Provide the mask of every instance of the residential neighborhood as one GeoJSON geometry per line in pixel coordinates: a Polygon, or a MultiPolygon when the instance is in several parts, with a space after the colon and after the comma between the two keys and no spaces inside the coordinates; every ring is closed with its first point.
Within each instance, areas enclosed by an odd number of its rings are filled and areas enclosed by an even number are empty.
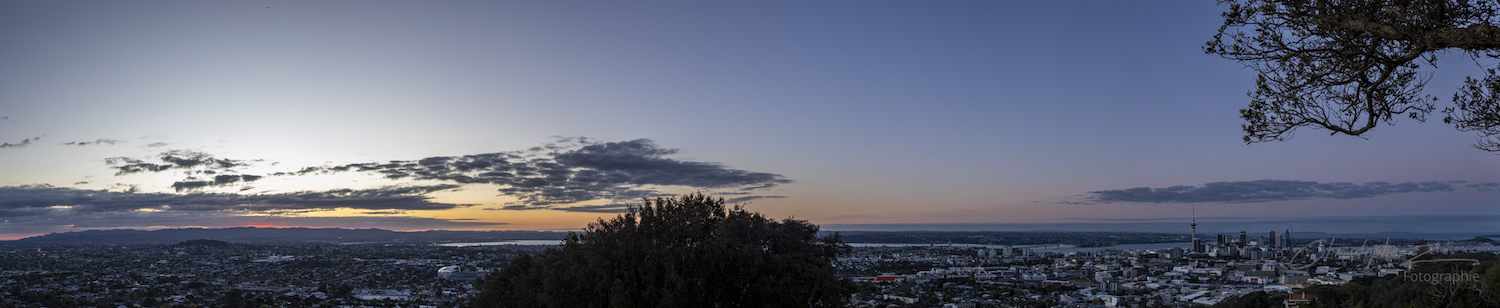
{"type": "MultiPolygon", "coordinates": [[[[1362,277],[1403,277],[1416,265],[1410,259],[1443,255],[1480,255],[1493,260],[1498,248],[1488,241],[1435,242],[1418,246],[1375,245],[1361,246],[1328,245],[1324,240],[1301,241],[1307,245],[1293,247],[1290,241],[1240,241],[1230,236],[1222,242],[1208,241],[1146,245],[1125,245],[1092,249],[1046,245],[1023,247],[988,245],[898,245],[856,248],[853,255],[840,258],[838,266],[855,275],[850,277],[862,286],[854,301],[858,307],[1177,307],[1210,306],[1254,292],[1289,294],[1314,285],[1340,285],[1362,277]]],[[[1480,259],[1447,258],[1445,262],[1461,267],[1479,267],[1480,259]]]]}
{"type": "MultiPolygon", "coordinates": [[[[1349,245],[1355,241],[1303,240],[1241,240],[1234,236],[1220,236],[1217,240],[1087,247],[1060,245],[904,244],[852,243],[850,252],[835,260],[835,268],[859,288],[850,298],[852,307],[1179,307],[1214,306],[1258,291],[1276,297],[1289,307],[1312,300],[1310,295],[1294,294],[1306,288],[1322,285],[1338,286],[1364,277],[1426,278],[1431,283],[1434,273],[1414,274],[1413,269],[1437,265],[1469,270],[1496,258],[1497,246],[1483,239],[1396,245],[1349,245]]],[[[0,246],[0,307],[395,307],[458,307],[480,291],[473,283],[520,254],[534,254],[555,245],[514,245],[463,246],[430,244],[330,243],[237,244],[213,240],[194,240],[173,244],[0,246]]]]}

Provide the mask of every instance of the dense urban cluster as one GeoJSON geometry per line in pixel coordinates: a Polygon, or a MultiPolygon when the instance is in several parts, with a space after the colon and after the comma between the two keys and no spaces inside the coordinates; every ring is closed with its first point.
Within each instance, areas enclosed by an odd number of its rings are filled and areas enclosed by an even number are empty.
{"type": "Polygon", "coordinates": [[[851,255],[839,259],[838,266],[861,286],[852,303],[859,307],[1153,307],[1233,306],[1241,297],[1264,301],[1270,297],[1276,306],[1297,307],[1310,303],[1314,295],[1302,294],[1304,289],[1322,286],[1338,286],[1360,279],[1383,279],[1405,283],[1427,283],[1434,274],[1412,271],[1425,266],[1447,266],[1440,274],[1466,275],[1460,283],[1483,284],[1473,270],[1500,270],[1496,262],[1496,246],[1486,239],[1417,245],[1364,245],[1370,241],[1332,244],[1321,240],[1297,241],[1302,246],[1292,246],[1290,240],[1279,241],[1222,235],[1214,240],[1132,249],[1087,249],[1060,247],[1056,245],[1016,246],[982,245],[902,245],[856,247],[851,255]]]}
{"type": "MultiPolygon", "coordinates": [[[[1178,233],[1118,232],[1014,232],[992,231],[952,232],[930,231],[878,232],[870,231],[847,231],[839,233],[846,242],[867,243],[940,243],[963,244],[1008,245],[1027,245],[1064,244],[1081,247],[1098,247],[1129,244],[1139,244],[1189,241],[1191,235],[1178,233]]],[[[826,235],[833,233],[825,231],[826,235]]]]}
{"type": "Polygon", "coordinates": [[[265,245],[232,244],[218,241],[197,240],[169,245],[0,246],[0,307],[433,307],[455,307],[472,292],[469,282],[480,269],[497,267],[514,255],[539,251],[544,246],[503,246],[449,247],[432,245],[334,244],[287,244],[265,245]]]}

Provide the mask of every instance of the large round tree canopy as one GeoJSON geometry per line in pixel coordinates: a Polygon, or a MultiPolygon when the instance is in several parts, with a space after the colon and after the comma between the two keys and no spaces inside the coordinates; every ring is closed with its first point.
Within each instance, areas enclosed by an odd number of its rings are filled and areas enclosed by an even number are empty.
{"type": "Polygon", "coordinates": [[[742,206],[726,207],[723,200],[698,194],[649,200],[612,219],[590,224],[583,234],[569,234],[560,249],[549,249],[537,255],[524,255],[512,260],[507,266],[483,278],[481,294],[471,302],[471,307],[843,307],[854,287],[851,281],[835,276],[832,264],[834,257],[851,249],[837,236],[817,237],[818,227],[802,220],[786,219],[778,221],[744,210],[742,206]]]}

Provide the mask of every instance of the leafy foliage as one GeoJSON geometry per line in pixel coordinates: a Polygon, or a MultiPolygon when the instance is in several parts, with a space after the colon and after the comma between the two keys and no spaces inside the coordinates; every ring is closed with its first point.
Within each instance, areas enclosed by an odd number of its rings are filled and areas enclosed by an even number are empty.
{"type": "Polygon", "coordinates": [[[549,249],[537,255],[521,255],[482,280],[483,292],[470,303],[473,307],[841,307],[855,288],[850,281],[835,276],[831,260],[850,249],[838,236],[817,237],[818,227],[802,220],[786,219],[777,222],[758,213],[747,212],[740,206],[726,207],[723,200],[696,193],[673,198],[649,200],[612,219],[591,223],[582,234],[569,234],[560,249],[549,249]]]}
{"type": "Polygon", "coordinates": [[[1487,70],[1488,75],[1480,81],[1467,76],[1465,84],[1458,93],[1454,94],[1453,100],[1456,106],[1445,110],[1450,115],[1444,118],[1445,123],[1452,123],[1461,131],[1477,132],[1481,136],[1474,146],[1479,149],[1492,152],[1500,152],[1500,96],[1500,77],[1494,68],[1487,70]]]}
{"type": "Polygon", "coordinates": [[[1259,308],[1280,307],[1287,296],[1283,294],[1272,295],[1262,291],[1258,291],[1234,298],[1229,298],[1212,306],[1214,308],[1259,308]]]}
{"type": "MultiPolygon", "coordinates": [[[[1255,89],[1250,93],[1251,103],[1241,113],[1246,143],[1287,140],[1298,127],[1325,129],[1337,134],[1360,136],[1382,123],[1389,125],[1402,116],[1422,122],[1435,109],[1436,98],[1422,93],[1428,78],[1420,70],[1435,63],[1441,52],[1457,49],[1475,57],[1500,58],[1500,27],[1494,26],[1500,15],[1496,2],[1477,0],[1221,0],[1229,5],[1222,28],[1204,48],[1205,52],[1241,62],[1258,72],[1255,89]]],[[[1500,78],[1492,68],[1483,80],[1470,79],[1454,96],[1455,107],[1445,108],[1445,122],[1454,124],[1461,131],[1477,132],[1481,137],[1475,148],[1500,153],[1500,78]]]]}
{"type": "MultiPolygon", "coordinates": [[[[1313,304],[1317,307],[1467,307],[1500,307],[1500,262],[1495,261],[1492,256],[1478,265],[1461,262],[1450,262],[1446,264],[1428,264],[1411,273],[1400,275],[1373,276],[1359,277],[1340,286],[1322,285],[1310,286],[1297,292],[1314,295],[1313,304]],[[1451,275],[1440,279],[1434,279],[1430,276],[1424,277],[1419,274],[1436,274],[1451,275]]],[[[1274,295],[1261,292],[1254,292],[1240,297],[1227,299],[1213,307],[1278,307],[1281,300],[1286,298],[1285,293],[1274,295]]],[[[1466,257],[1449,255],[1444,257],[1466,257]]]]}

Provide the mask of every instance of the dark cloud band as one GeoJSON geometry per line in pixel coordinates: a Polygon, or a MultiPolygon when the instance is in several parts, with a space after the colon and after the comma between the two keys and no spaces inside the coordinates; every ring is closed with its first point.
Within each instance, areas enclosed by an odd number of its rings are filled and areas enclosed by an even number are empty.
{"type": "Polygon", "coordinates": [[[639,204],[633,204],[611,203],[613,204],[597,205],[587,205],[562,207],[552,208],[557,210],[571,212],[603,213],[620,213],[627,212],[631,206],[639,206],[639,204]]]}
{"type": "Polygon", "coordinates": [[[145,160],[126,157],[114,157],[106,159],[106,163],[117,170],[116,175],[125,175],[146,172],[158,172],[170,170],[188,170],[199,173],[212,174],[231,171],[235,168],[249,166],[253,161],[218,158],[203,152],[188,150],[171,150],[160,154],[154,158],[162,163],[155,163],[145,160]]]}
{"type": "MultiPolygon", "coordinates": [[[[411,161],[393,161],[304,168],[295,172],[272,173],[274,176],[345,172],[369,172],[391,179],[444,181],[462,184],[491,184],[502,185],[498,192],[518,198],[519,202],[504,209],[533,209],[593,200],[611,200],[616,203],[668,195],[657,187],[680,187],[706,189],[760,190],[792,182],[777,174],[732,169],[716,163],[686,161],[664,157],[676,153],[678,149],[662,148],[647,138],[620,142],[591,142],[584,138],[570,138],[524,151],[491,153],[459,156],[430,157],[411,161]]],[[[592,211],[592,207],[576,209],[592,211]]]]}
{"type": "Polygon", "coordinates": [[[225,186],[232,185],[236,183],[247,182],[252,182],[263,178],[263,176],[255,175],[215,175],[212,180],[200,180],[196,178],[190,178],[189,180],[174,182],[172,186],[177,192],[190,191],[212,186],[225,186]]]}
{"type": "Polygon", "coordinates": [[[1385,182],[1372,182],[1361,184],[1342,182],[1321,183],[1310,181],[1276,180],[1267,179],[1254,181],[1215,182],[1197,186],[1180,185],[1162,188],[1143,187],[1126,189],[1097,191],[1089,192],[1091,201],[1102,203],[1127,202],[1150,203],[1249,203],[1309,199],[1343,199],[1366,198],[1396,194],[1426,192],[1451,192],[1463,189],[1484,190],[1499,186],[1500,183],[1484,183],[1456,186],[1466,182],[1460,181],[1438,182],[1439,181],[1391,183],[1385,182]]]}
{"type": "MultiPolygon", "coordinates": [[[[731,202],[740,202],[760,198],[781,198],[777,196],[755,196],[750,192],[768,189],[791,181],[778,174],[733,169],[717,163],[688,161],[665,157],[678,153],[677,149],[660,147],[648,138],[619,142],[596,142],[582,137],[568,138],[526,150],[456,156],[439,156],[419,159],[306,167],[296,171],[271,173],[265,176],[298,176],[350,172],[370,173],[392,180],[438,181],[459,184],[499,184],[498,192],[519,199],[502,209],[547,209],[555,206],[603,199],[615,203],[672,195],[664,189],[687,188],[705,190],[727,190],[724,194],[739,196],[731,202]]],[[[237,174],[240,167],[246,167],[258,161],[221,158],[202,152],[189,150],[170,150],[149,158],[113,157],[105,160],[120,175],[181,170],[187,177],[170,185],[178,192],[197,192],[210,187],[237,186],[261,179],[261,175],[237,174]]],[[[557,210],[599,212],[607,209],[584,207],[558,207],[557,210]]]]}
{"type": "MultiPolygon", "coordinates": [[[[1469,237],[1479,234],[1494,234],[1496,225],[1500,223],[1500,215],[1477,214],[1469,215],[1348,216],[1278,217],[1217,217],[1213,218],[1197,217],[1199,236],[1228,233],[1233,234],[1248,230],[1282,230],[1290,228],[1302,239],[1325,238],[1334,238],[1340,243],[1351,236],[1355,238],[1365,237],[1426,239],[1441,238],[1460,238],[1452,235],[1465,234],[1469,237]]],[[[969,231],[1052,232],[1063,230],[1078,232],[1152,232],[1186,234],[1188,217],[1138,220],[1079,219],[1075,222],[1043,223],[1017,223],[889,224],[821,224],[822,230],[827,231],[896,231],[969,231]]]]}
{"type": "Polygon", "coordinates": [[[287,227],[336,228],[374,228],[398,230],[468,229],[501,226],[507,223],[478,221],[465,219],[445,219],[403,216],[362,216],[326,217],[284,216],[248,216],[223,212],[112,212],[108,213],[58,213],[35,217],[24,221],[9,219],[0,224],[0,234],[29,234],[76,231],[92,229],[110,229],[129,228],[144,229],[188,227],[234,227],[252,225],[266,225],[287,227]]]}
{"type": "Polygon", "coordinates": [[[66,211],[76,213],[109,212],[127,212],[145,210],[156,212],[196,212],[227,211],[258,212],[346,208],[370,210],[439,210],[463,207],[469,205],[432,202],[426,194],[437,191],[457,189],[457,185],[387,187],[361,190],[345,189],[250,195],[206,193],[179,194],[157,193],[121,192],[101,190],[85,190],[46,186],[0,186],[0,217],[19,217],[43,215],[54,211],[66,211]]]}

